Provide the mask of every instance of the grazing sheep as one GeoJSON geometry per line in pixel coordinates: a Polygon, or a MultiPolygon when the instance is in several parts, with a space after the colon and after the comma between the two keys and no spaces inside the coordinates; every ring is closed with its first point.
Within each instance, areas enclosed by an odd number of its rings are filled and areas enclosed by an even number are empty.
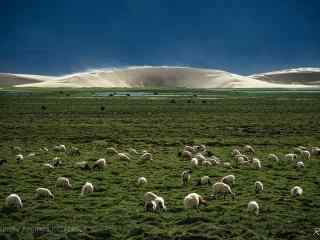
{"type": "Polygon", "coordinates": [[[54,166],[49,163],[45,163],[44,165],[43,163],[44,168],[51,170],[55,168],[54,166]]]}
{"type": "Polygon", "coordinates": [[[192,152],[185,150],[181,153],[182,158],[185,160],[191,160],[192,158],[192,152]]]}
{"type": "Polygon", "coordinates": [[[296,163],[296,167],[299,169],[301,169],[305,167],[304,162],[300,161],[299,161],[296,163]]]}
{"type": "Polygon", "coordinates": [[[4,163],[8,163],[6,159],[0,159],[0,166],[4,164],[4,163]]]}
{"type": "Polygon", "coordinates": [[[298,186],[295,186],[291,189],[290,194],[291,192],[291,196],[296,197],[301,196],[303,194],[303,190],[302,188],[298,186]]]}
{"type": "Polygon", "coordinates": [[[285,159],[290,161],[294,161],[294,159],[297,159],[297,154],[293,153],[289,153],[285,155],[285,159]]]}
{"type": "Polygon", "coordinates": [[[45,188],[37,188],[36,191],[36,196],[35,194],[36,198],[44,197],[42,198],[54,198],[54,196],[49,189],[45,188]]]}
{"type": "Polygon", "coordinates": [[[268,160],[275,161],[275,162],[279,162],[279,157],[275,154],[271,153],[273,154],[269,154],[268,156],[268,160]]]}
{"type": "Polygon", "coordinates": [[[137,181],[138,185],[142,185],[147,183],[147,179],[144,177],[139,177],[137,181]]]}
{"type": "Polygon", "coordinates": [[[70,150],[69,151],[69,155],[74,156],[80,156],[81,154],[80,150],[78,149],[80,148],[74,147],[72,146],[70,150]]]}
{"type": "Polygon", "coordinates": [[[120,160],[124,160],[129,161],[130,159],[129,155],[125,153],[118,153],[118,156],[120,160]]]}
{"type": "Polygon", "coordinates": [[[72,187],[71,183],[70,185],[70,180],[68,178],[64,177],[58,177],[56,183],[56,187],[61,187],[67,189],[71,189],[72,187]]]}
{"type": "Polygon", "coordinates": [[[76,162],[76,167],[78,167],[83,170],[91,170],[91,169],[87,161],[83,161],[79,162],[76,162]]]}
{"type": "Polygon", "coordinates": [[[309,151],[305,150],[301,152],[301,155],[304,160],[310,160],[311,158],[311,153],[309,151]]]}
{"type": "Polygon", "coordinates": [[[261,163],[259,159],[257,158],[253,158],[252,160],[252,164],[255,169],[261,169],[261,163]]]}
{"type": "Polygon", "coordinates": [[[92,168],[94,169],[99,168],[97,169],[102,169],[106,167],[106,159],[102,158],[97,160],[96,159],[95,163],[94,163],[92,168]]]}
{"type": "Polygon", "coordinates": [[[254,148],[253,147],[249,145],[245,145],[243,149],[244,152],[254,154],[255,152],[254,148]]]}
{"type": "Polygon", "coordinates": [[[221,180],[221,182],[222,182],[229,185],[229,186],[233,186],[235,183],[235,176],[233,175],[226,175],[228,176],[224,176],[221,180]]]}
{"type": "Polygon", "coordinates": [[[196,193],[190,193],[185,197],[183,202],[186,209],[197,209],[201,206],[199,205],[207,205],[207,201],[203,199],[204,198],[200,195],[196,193]]]}
{"type": "Polygon", "coordinates": [[[148,152],[145,153],[141,156],[141,160],[146,161],[151,161],[152,159],[152,154],[148,152]]]}
{"type": "Polygon", "coordinates": [[[254,185],[255,185],[255,190],[256,194],[257,194],[263,191],[264,189],[263,183],[260,181],[256,181],[254,185]]]}
{"type": "Polygon", "coordinates": [[[66,152],[66,150],[67,150],[65,145],[62,144],[54,146],[53,150],[57,152],[66,152]]]}
{"type": "Polygon", "coordinates": [[[18,164],[22,162],[24,160],[24,156],[22,154],[18,154],[17,156],[16,154],[16,160],[18,164]]]}
{"type": "Polygon", "coordinates": [[[181,177],[182,181],[182,185],[187,185],[190,180],[191,176],[192,170],[186,170],[182,172],[181,177]]]}
{"type": "Polygon", "coordinates": [[[222,182],[218,182],[214,184],[213,185],[213,195],[216,199],[218,195],[223,195],[224,198],[224,200],[227,194],[231,194],[233,200],[235,196],[235,195],[232,191],[229,185],[222,182]]]}
{"type": "Polygon", "coordinates": [[[199,164],[198,159],[196,158],[192,158],[191,161],[191,165],[193,168],[197,168],[199,164]]]}
{"type": "Polygon", "coordinates": [[[250,212],[252,212],[256,214],[257,216],[259,213],[259,206],[257,202],[255,201],[250,201],[248,204],[247,208],[248,212],[252,213],[250,212]]]}
{"type": "Polygon", "coordinates": [[[86,194],[88,194],[94,192],[94,187],[92,183],[88,182],[87,182],[82,186],[81,193],[80,195],[83,196],[86,194]]]}
{"type": "Polygon", "coordinates": [[[155,200],[150,200],[152,201],[145,202],[145,207],[144,207],[146,212],[156,212],[157,208],[157,204],[155,200]]]}
{"type": "Polygon", "coordinates": [[[155,201],[156,205],[156,210],[159,210],[160,212],[161,209],[166,210],[166,208],[164,200],[162,197],[158,196],[152,192],[148,192],[144,194],[144,200],[145,204],[151,201],[155,201]]]}
{"type": "Polygon", "coordinates": [[[5,207],[10,208],[23,208],[23,204],[21,198],[20,199],[19,195],[15,194],[11,194],[6,198],[5,203],[5,207]]]}

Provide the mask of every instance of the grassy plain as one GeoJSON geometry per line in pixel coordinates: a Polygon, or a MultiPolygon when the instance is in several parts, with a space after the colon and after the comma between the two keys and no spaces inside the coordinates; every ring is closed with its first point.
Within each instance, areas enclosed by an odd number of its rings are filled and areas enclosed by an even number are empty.
{"type": "Polygon", "coordinates": [[[302,171],[297,171],[293,164],[285,163],[280,165],[269,162],[266,157],[269,153],[285,154],[292,151],[293,146],[320,146],[320,91],[218,90],[188,90],[152,89],[127,91],[119,89],[88,89],[80,90],[58,89],[49,90],[33,89],[8,89],[0,91],[0,158],[7,159],[9,164],[0,165],[0,204],[2,208],[6,195],[15,192],[22,197],[24,209],[14,212],[0,208],[0,239],[117,239],[306,239],[311,240],[315,228],[320,228],[320,157],[313,157],[302,171]],[[213,200],[209,206],[198,211],[183,209],[183,197],[192,191],[206,196],[211,195],[211,187],[190,185],[186,187],[181,186],[180,175],[190,164],[180,159],[177,154],[185,144],[205,144],[214,153],[226,161],[231,161],[230,150],[248,143],[256,148],[258,157],[263,162],[261,171],[248,168],[201,167],[193,172],[192,178],[194,182],[199,176],[209,175],[215,180],[227,174],[234,174],[237,182],[233,188],[237,199],[213,200]],[[140,151],[146,149],[154,155],[154,161],[142,164],[136,156],[128,163],[115,159],[105,151],[109,145],[126,152],[130,146],[140,151]],[[143,194],[147,191],[153,191],[164,197],[168,208],[167,212],[158,214],[143,212],[143,194]],[[111,162],[105,170],[87,172],[74,167],[75,162],[85,160],[91,162],[99,158],[106,158],[111,162]],[[49,153],[40,153],[18,165],[9,146],[21,146],[25,156],[30,152],[39,152],[40,147],[46,146],[50,149],[49,153]],[[81,151],[80,157],[57,154],[51,151],[55,144],[78,147],[81,151]],[[48,187],[55,195],[55,200],[35,200],[34,195],[36,187],[48,187]],[[54,188],[58,176],[70,177],[74,188],[69,191],[54,188]],[[43,169],[42,165],[58,155],[63,159],[64,165],[50,172],[43,169]],[[96,191],[88,197],[79,198],[81,186],[86,180],[96,185],[96,191]],[[246,211],[247,202],[255,199],[261,206],[260,216],[249,215],[246,211]],[[289,189],[296,185],[303,187],[304,195],[297,199],[290,198],[289,189]],[[255,195],[253,184],[258,179],[266,185],[263,194],[255,195]],[[139,176],[145,176],[149,182],[144,187],[138,187],[135,182],[139,176]],[[125,91],[129,96],[109,96],[116,91],[125,91]]]}

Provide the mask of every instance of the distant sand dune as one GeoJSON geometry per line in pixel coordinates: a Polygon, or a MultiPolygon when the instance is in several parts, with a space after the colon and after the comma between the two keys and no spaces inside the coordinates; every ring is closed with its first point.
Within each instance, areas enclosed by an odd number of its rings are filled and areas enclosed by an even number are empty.
{"type": "Polygon", "coordinates": [[[35,87],[68,87],[72,88],[91,87],[120,87],[129,88],[133,87],[137,88],[141,87],[186,88],[297,88],[316,85],[320,85],[317,79],[318,75],[313,77],[312,80],[306,80],[306,82],[292,78],[292,80],[284,78],[284,79],[279,78],[270,80],[265,75],[243,76],[230,73],[225,71],[209,69],[203,69],[187,67],[169,67],[165,66],[159,67],[143,66],[145,67],[136,67],[108,69],[101,69],[67,75],[58,77],[34,75],[14,74],[0,74],[0,86],[35,87]]]}

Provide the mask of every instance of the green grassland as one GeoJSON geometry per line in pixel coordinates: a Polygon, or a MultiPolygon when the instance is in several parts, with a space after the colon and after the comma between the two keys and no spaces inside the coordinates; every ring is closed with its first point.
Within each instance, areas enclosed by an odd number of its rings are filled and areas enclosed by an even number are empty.
{"type": "Polygon", "coordinates": [[[82,90],[58,89],[49,90],[33,89],[9,89],[0,91],[0,159],[8,159],[8,164],[0,165],[0,239],[216,239],[311,239],[315,228],[320,228],[320,157],[313,157],[302,171],[297,171],[292,163],[275,164],[266,159],[268,153],[276,153],[281,156],[299,145],[320,146],[320,91],[314,91],[194,90],[146,89],[147,96],[131,96],[142,90],[132,90],[129,96],[111,96],[109,92],[128,91],[119,89],[86,89],[82,90]],[[236,193],[236,199],[219,199],[211,201],[209,205],[198,210],[184,210],[183,199],[188,193],[195,192],[207,196],[212,193],[211,187],[190,185],[182,188],[180,177],[182,171],[190,167],[190,163],[179,158],[178,153],[185,144],[206,144],[209,150],[226,161],[231,161],[230,150],[248,143],[256,148],[256,156],[262,160],[262,170],[234,167],[230,169],[219,166],[207,168],[201,167],[192,173],[193,182],[200,176],[208,175],[216,180],[225,175],[233,173],[236,177],[236,183],[232,190],[236,193]],[[111,146],[126,152],[130,147],[151,152],[154,158],[152,162],[142,163],[137,156],[126,162],[107,154],[106,148],[111,146]],[[168,211],[160,213],[145,213],[143,206],[143,194],[150,190],[164,197],[168,211]],[[85,160],[91,162],[104,157],[110,162],[105,170],[85,171],[73,167],[75,162],[85,160]],[[6,195],[17,192],[23,200],[24,208],[14,212],[3,208],[6,195]],[[57,144],[79,147],[82,156],[72,156],[54,153],[51,148],[57,144]],[[33,151],[39,154],[18,165],[9,146],[21,146],[25,155],[33,151]],[[36,187],[47,187],[56,195],[54,200],[34,199],[36,187]],[[73,190],[65,191],[54,187],[58,176],[70,177],[73,190]],[[50,172],[41,166],[56,156],[60,156],[65,164],[50,172]],[[256,200],[260,205],[260,215],[256,216],[247,213],[246,207],[249,200],[256,200]],[[97,187],[93,194],[80,198],[81,187],[88,180],[97,187]],[[305,189],[302,197],[294,199],[288,193],[295,184],[305,189]],[[258,179],[265,184],[265,192],[255,195],[253,184],[258,179]],[[140,176],[144,176],[149,180],[147,185],[140,187],[135,183],[140,176]],[[50,149],[49,153],[40,153],[38,149],[44,145],[50,149]],[[106,92],[106,97],[96,97],[98,93],[106,92]],[[47,233],[45,228],[51,228],[47,233]]]}

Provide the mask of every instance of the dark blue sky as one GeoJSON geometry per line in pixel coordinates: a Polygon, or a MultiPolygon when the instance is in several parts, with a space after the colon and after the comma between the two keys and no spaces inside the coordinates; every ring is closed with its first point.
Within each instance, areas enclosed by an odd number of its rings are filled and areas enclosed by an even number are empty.
{"type": "Polygon", "coordinates": [[[0,72],[47,74],[55,75],[85,70],[89,68],[112,67],[135,65],[183,65],[222,69],[241,74],[248,74],[292,67],[307,66],[320,67],[320,0],[314,0],[215,0],[108,0],[98,1],[88,0],[84,1],[76,0],[25,0],[3,0],[0,6],[0,72]]]}

